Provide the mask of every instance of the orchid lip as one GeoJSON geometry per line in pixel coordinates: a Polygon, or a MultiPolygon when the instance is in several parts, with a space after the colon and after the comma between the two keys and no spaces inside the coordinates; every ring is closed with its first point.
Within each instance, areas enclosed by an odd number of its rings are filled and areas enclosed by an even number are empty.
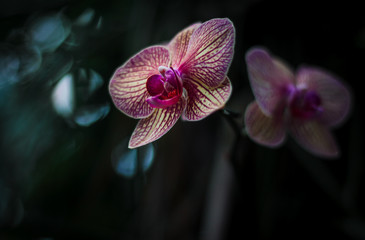
{"type": "Polygon", "coordinates": [[[148,84],[146,84],[146,86],[148,93],[152,96],[160,95],[163,93],[164,89],[164,83],[162,79],[161,75],[152,75],[152,76],[148,78],[148,84]]]}
{"type": "Polygon", "coordinates": [[[289,105],[292,116],[295,117],[303,119],[310,119],[317,116],[323,112],[323,108],[321,105],[321,100],[319,95],[314,91],[309,90],[305,89],[301,89],[294,92],[291,97],[289,105]]]}
{"type": "Polygon", "coordinates": [[[161,73],[150,76],[147,80],[146,84],[147,92],[151,95],[145,100],[149,103],[151,107],[156,108],[165,108],[174,104],[178,102],[182,94],[183,90],[182,81],[180,75],[176,70],[171,67],[169,68],[164,66],[160,66],[157,70],[161,73]]]}
{"type": "Polygon", "coordinates": [[[180,97],[181,96],[175,96],[166,100],[164,100],[160,98],[161,96],[160,95],[156,96],[148,97],[146,100],[152,107],[157,108],[165,108],[172,105],[176,104],[179,101],[180,97]]]}

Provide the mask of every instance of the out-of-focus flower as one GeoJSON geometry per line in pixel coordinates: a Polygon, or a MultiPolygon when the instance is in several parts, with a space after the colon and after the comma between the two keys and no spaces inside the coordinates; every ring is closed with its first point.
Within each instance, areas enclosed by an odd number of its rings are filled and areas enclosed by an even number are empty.
{"type": "Polygon", "coordinates": [[[181,116],[185,120],[194,121],[202,119],[218,109],[223,108],[231,93],[231,84],[227,76],[227,72],[233,56],[234,48],[235,31],[230,19],[213,19],[206,22],[191,25],[179,33],[166,45],[148,47],[131,58],[115,72],[110,81],[109,90],[114,103],[118,109],[132,118],[141,119],[134,130],[129,143],[130,148],[138,147],[156,140],[168,132],[181,116]]]}
{"type": "Polygon", "coordinates": [[[283,62],[271,56],[266,50],[259,48],[253,48],[247,52],[246,59],[250,83],[256,100],[247,107],[245,114],[245,122],[247,134],[256,142],[270,147],[275,147],[281,144],[285,139],[287,130],[298,143],[309,152],[322,157],[336,157],[339,153],[338,147],[330,130],[332,127],[337,126],[342,122],[349,113],[351,99],[349,90],[342,84],[338,78],[327,72],[317,68],[305,66],[300,67],[295,75],[283,62]]]}

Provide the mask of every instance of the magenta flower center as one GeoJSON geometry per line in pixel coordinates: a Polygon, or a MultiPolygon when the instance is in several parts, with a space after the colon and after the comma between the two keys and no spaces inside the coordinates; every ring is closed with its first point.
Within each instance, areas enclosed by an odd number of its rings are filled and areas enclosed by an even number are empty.
{"type": "Polygon", "coordinates": [[[183,90],[182,81],[179,72],[171,67],[169,68],[160,65],[159,70],[160,74],[156,74],[151,76],[147,79],[146,85],[147,91],[150,96],[146,100],[152,107],[157,108],[165,108],[174,104],[178,102],[182,94],[183,90]]]}
{"type": "Polygon", "coordinates": [[[294,92],[293,95],[290,100],[289,106],[291,114],[294,117],[305,119],[309,119],[319,115],[323,110],[321,106],[321,100],[317,93],[314,91],[303,89],[294,92]]]}

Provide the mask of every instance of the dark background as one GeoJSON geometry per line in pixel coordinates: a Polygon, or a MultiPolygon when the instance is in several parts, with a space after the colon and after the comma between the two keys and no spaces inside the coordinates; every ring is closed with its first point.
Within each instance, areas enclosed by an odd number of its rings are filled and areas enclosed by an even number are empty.
{"type": "MultiPolygon", "coordinates": [[[[219,1],[184,0],[166,1],[131,0],[95,1],[40,0],[26,1],[13,0],[0,2],[0,239],[205,239],[311,239],[316,238],[365,239],[364,179],[364,144],[363,89],[365,61],[365,15],[360,5],[349,1],[336,1],[326,4],[320,1],[275,1],[265,0],[235,1],[231,0],[219,1]],[[303,63],[324,68],[336,74],[351,88],[353,95],[352,111],[346,122],[333,131],[342,152],[340,159],[332,160],[318,158],[306,152],[290,139],[279,149],[269,149],[255,144],[246,137],[239,137],[222,114],[218,112],[199,122],[178,122],[170,132],[154,143],[136,150],[127,150],[127,143],[137,121],[122,114],[112,104],[107,87],[114,70],[138,51],[148,46],[169,41],[176,33],[194,22],[203,22],[216,17],[229,17],[236,28],[235,55],[228,75],[233,83],[233,94],[226,107],[241,114],[253,97],[248,82],[244,58],[245,52],[251,47],[257,45],[265,46],[274,54],[287,61],[294,69],[303,63]],[[60,103],[60,91],[68,101],[60,103]]],[[[243,127],[242,116],[234,119],[239,128],[243,127]]]]}

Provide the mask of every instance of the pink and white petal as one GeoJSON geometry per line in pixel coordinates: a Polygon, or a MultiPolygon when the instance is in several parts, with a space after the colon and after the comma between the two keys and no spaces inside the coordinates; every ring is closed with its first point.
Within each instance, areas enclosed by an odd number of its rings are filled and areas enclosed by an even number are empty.
{"type": "Polygon", "coordinates": [[[196,23],[186,28],[177,34],[171,41],[168,45],[168,48],[170,52],[171,56],[171,60],[172,66],[174,69],[178,69],[178,68],[181,64],[182,59],[183,59],[186,54],[186,53],[191,36],[196,29],[201,25],[200,23],[196,23]]]}
{"type": "Polygon", "coordinates": [[[319,96],[321,100],[321,107],[323,108],[323,112],[320,118],[320,121],[329,126],[334,126],[340,124],[345,119],[349,112],[351,103],[351,96],[350,92],[346,86],[336,77],[329,73],[323,70],[317,68],[309,67],[301,67],[298,71],[296,80],[298,89],[307,89],[315,91],[319,96]]]}
{"type": "Polygon", "coordinates": [[[309,121],[293,120],[289,127],[290,133],[297,142],[305,149],[313,154],[321,157],[332,158],[339,156],[339,151],[337,145],[333,136],[330,131],[326,126],[321,123],[317,121],[309,121]]]}
{"type": "Polygon", "coordinates": [[[282,144],[286,137],[286,130],[284,124],[283,118],[276,118],[268,116],[264,114],[256,101],[254,101],[247,106],[245,113],[244,119],[247,133],[249,137],[258,143],[270,147],[276,147],[282,144]]]}
{"type": "Polygon", "coordinates": [[[235,31],[232,23],[229,19],[223,18],[225,19],[213,19],[203,23],[195,30],[191,36],[186,54],[178,70],[179,70],[183,77],[185,76],[192,79],[198,79],[206,85],[210,87],[218,87],[224,80],[232,60],[234,51],[235,31]]]}
{"type": "Polygon", "coordinates": [[[223,108],[228,100],[231,94],[232,88],[231,83],[228,77],[226,77],[224,82],[219,85],[218,87],[212,88],[206,85],[199,81],[193,80],[185,81],[184,87],[187,91],[188,99],[187,105],[182,117],[184,120],[193,121],[201,120],[217,110],[223,108]]]}
{"type": "Polygon", "coordinates": [[[169,62],[169,52],[166,47],[158,46],[152,46],[141,51],[131,58],[123,65],[116,70],[109,83],[109,91],[113,101],[117,108],[127,115],[133,118],[144,118],[152,114],[153,109],[146,101],[146,99],[149,95],[146,88],[146,82],[148,77],[155,74],[159,74],[158,69],[159,66],[167,66],[169,62]]]}
{"type": "Polygon", "coordinates": [[[271,116],[276,112],[277,108],[287,100],[287,98],[294,89],[294,76],[292,72],[284,63],[277,59],[271,57],[267,51],[261,48],[251,48],[246,54],[246,59],[249,81],[257,102],[265,114],[271,116]]]}
{"type": "Polygon", "coordinates": [[[186,105],[186,100],[182,97],[178,103],[167,108],[155,108],[152,115],[139,121],[133,133],[129,142],[129,148],[136,148],[154,141],[158,139],[168,132],[174,125],[180,117],[186,105]]]}

